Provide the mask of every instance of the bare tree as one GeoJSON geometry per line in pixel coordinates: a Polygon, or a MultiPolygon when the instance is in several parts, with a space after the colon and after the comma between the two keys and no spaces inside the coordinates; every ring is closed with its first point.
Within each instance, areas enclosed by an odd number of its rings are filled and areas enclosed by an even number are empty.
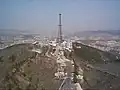
{"type": "Polygon", "coordinates": [[[3,62],[3,56],[0,56],[0,62],[3,62]]]}
{"type": "Polygon", "coordinates": [[[16,57],[13,53],[10,57],[9,55],[9,61],[10,59],[13,63],[16,59],[16,57]]]}

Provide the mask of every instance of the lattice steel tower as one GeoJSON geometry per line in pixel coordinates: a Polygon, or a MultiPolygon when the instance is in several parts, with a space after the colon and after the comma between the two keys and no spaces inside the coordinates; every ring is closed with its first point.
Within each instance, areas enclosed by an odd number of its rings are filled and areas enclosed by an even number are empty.
{"type": "Polygon", "coordinates": [[[58,27],[59,25],[58,36],[58,40],[57,40],[60,45],[63,41],[62,32],[62,31],[61,18],[61,14],[59,14],[59,23],[58,27]]]}

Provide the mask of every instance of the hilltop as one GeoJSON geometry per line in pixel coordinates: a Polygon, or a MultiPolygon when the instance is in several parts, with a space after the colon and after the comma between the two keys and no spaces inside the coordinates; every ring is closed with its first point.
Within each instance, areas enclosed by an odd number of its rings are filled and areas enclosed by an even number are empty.
{"type": "MultiPolygon", "coordinates": [[[[60,85],[60,81],[55,78],[55,75],[54,75],[57,70],[57,64],[55,59],[44,54],[47,52],[48,48],[48,46],[38,46],[31,44],[25,43],[27,44],[19,44],[8,47],[2,50],[0,50],[0,71],[2,72],[0,75],[0,88],[6,89],[19,90],[33,89],[34,90],[54,90],[58,89],[60,85]],[[33,49],[35,49],[35,48],[40,50],[41,52],[42,53],[34,52],[33,49]]],[[[73,47],[74,51],[73,51],[72,55],[75,60],[76,64],[80,67],[81,67],[84,72],[84,83],[81,84],[83,89],[85,90],[89,89],[94,90],[94,89],[99,90],[114,90],[112,89],[117,90],[119,87],[120,78],[118,76],[107,73],[101,70],[95,69],[97,68],[88,67],[88,65],[104,64],[111,63],[116,59],[116,56],[110,53],[99,50],[95,48],[84,45],[80,43],[73,43],[73,47]],[[108,87],[111,86],[112,88],[108,87]]],[[[69,56],[70,52],[66,51],[65,56],[71,59],[69,56]]],[[[50,47],[49,50],[48,55],[51,51],[52,52],[50,47]]]]}

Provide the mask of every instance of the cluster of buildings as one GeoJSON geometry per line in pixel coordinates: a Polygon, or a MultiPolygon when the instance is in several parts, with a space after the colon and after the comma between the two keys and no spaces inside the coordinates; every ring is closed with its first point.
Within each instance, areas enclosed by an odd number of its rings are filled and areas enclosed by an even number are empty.
{"type": "MultiPolygon", "coordinates": [[[[116,40],[114,36],[113,39],[109,40],[111,39],[104,39],[103,41],[103,37],[93,37],[95,38],[91,37],[87,38],[85,37],[81,37],[73,36],[75,37],[70,37],[70,38],[65,40],[61,45],[63,48],[68,50],[71,51],[72,46],[72,42],[76,41],[80,41],[79,42],[95,48],[100,49],[100,50],[110,52],[108,51],[113,51],[120,54],[120,43],[119,39],[116,40]],[[84,43],[84,41],[89,41],[88,43],[84,43]]],[[[52,46],[56,46],[56,39],[51,41],[51,40],[48,39],[50,38],[44,37],[45,38],[41,39],[40,35],[36,35],[32,36],[34,35],[29,36],[25,35],[17,35],[15,36],[0,36],[0,49],[2,49],[15,44],[26,43],[32,43],[36,42],[36,41],[45,45],[46,43],[46,45],[51,44],[52,46]]]]}
{"type": "Polygon", "coordinates": [[[103,51],[112,52],[113,51],[119,54],[120,54],[120,42],[118,42],[114,40],[110,40],[108,41],[96,41],[88,44],[89,46],[99,49],[103,51]]]}
{"type": "Polygon", "coordinates": [[[120,54],[120,38],[116,36],[112,37],[99,37],[101,36],[97,37],[98,36],[94,37],[90,36],[92,37],[75,37],[77,36],[70,38],[85,45],[87,45],[91,47],[93,47],[99,49],[103,51],[112,52],[118,54],[120,54]]]}
{"type": "Polygon", "coordinates": [[[32,36],[22,35],[8,35],[10,36],[6,35],[2,35],[4,36],[0,36],[0,49],[2,49],[16,44],[27,43],[34,43],[36,41],[41,41],[40,38],[40,37],[33,35],[35,36],[30,35],[32,36]]]}

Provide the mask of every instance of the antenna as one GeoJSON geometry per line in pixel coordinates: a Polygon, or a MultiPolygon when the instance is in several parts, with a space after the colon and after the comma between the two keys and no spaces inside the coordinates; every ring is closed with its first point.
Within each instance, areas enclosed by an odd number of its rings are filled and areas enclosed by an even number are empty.
{"type": "Polygon", "coordinates": [[[63,39],[62,36],[62,31],[61,18],[61,14],[59,14],[59,23],[58,27],[59,25],[58,36],[58,43],[61,44],[63,40],[61,39],[63,39]]]}

